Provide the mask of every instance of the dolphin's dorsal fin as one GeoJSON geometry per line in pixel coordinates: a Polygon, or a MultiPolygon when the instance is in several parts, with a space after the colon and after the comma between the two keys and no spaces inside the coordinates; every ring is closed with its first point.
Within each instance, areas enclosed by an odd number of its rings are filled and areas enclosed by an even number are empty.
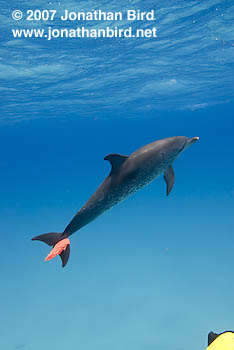
{"type": "Polygon", "coordinates": [[[164,173],[164,180],[166,181],[167,187],[167,196],[169,195],[173,187],[175,179],[174,171],[172,165],[170,165],[164,173]]]}
{"type": "Polygon", "coordinates": [[[117,154],[111,154],[107,155],[104,159],[104,160],[108,160],[111,163],[112,167],[112,173],[118,170],[120,166],[121,166],[128,157],[128,156],[117,154]]]}

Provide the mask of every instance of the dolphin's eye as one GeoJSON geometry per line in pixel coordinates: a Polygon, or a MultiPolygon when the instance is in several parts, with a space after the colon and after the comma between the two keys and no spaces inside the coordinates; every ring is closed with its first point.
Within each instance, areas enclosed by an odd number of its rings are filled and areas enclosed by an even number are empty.
{"type": "Polygon", "coordinates": [[[179,153],[180,152],[183,150],[185,146],[185,142],[184,142],[179,149],[179,153]]]}

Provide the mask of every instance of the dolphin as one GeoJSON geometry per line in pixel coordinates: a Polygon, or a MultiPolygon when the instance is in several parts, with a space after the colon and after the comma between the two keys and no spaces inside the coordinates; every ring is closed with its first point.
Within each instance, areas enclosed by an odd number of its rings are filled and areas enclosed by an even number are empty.
{"type": "Polygon", "coordinates": [[[177,136],[156,141],[138,149],[129,156],[117,154],[110,154],[103,158],[111,163],[111,172],[95,192],[74,217],[62,233],[49,233],[36,236],[31,240],[38,240],[46,243],[53,248],[49,255],[44,259],[47,261],[59,255],[62,261],[62,268],[66,265],[68,261],[70,253],[70,242],[68,237],[114,206],[142,188],[151,182],[161,174],[164,173],[164,177],[167,187],[167,197],[170,193],[174,184],[174,171],[172,165],[176,158],[189,146],[198,140],[199,137],[190,138],[183,136],[177,136]]]}

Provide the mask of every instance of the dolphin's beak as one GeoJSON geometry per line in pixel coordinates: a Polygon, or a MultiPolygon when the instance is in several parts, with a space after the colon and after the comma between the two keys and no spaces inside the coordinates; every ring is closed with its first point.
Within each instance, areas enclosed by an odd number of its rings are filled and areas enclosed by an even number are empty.
{"type": "Polygon", "coordinates": [[[189,144],[187,145],[190,145],[199,140],[199,137],[192,137],[194,138],[190,138],[187,143],[189,144]]]}
{"type": "Polygon", "coordinates": [[[199,140],[199,137],[192,137],[194,138],[189,138],[187,141],[184,149],[185,149],[195,142],[199,140]]]}

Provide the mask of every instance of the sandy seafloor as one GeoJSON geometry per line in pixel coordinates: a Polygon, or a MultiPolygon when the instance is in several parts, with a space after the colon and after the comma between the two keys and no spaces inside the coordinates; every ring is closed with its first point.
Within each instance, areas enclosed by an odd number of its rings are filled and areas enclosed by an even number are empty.
{"type": "MultiPolygon", "coordinates": [[[[0,52],[0,156],[1,279],[0,346],[2,350],[80,350],[195,350],[206,349],[208,331],[220,332],[234,328],[234,281],[233,277],[234,255],[234,184],[234,123],[234,33],[233,29],[234,9],[233,1],[206,0],[124,1],[33,1],[32,5],[25,0],[8,2],[0,0],[1,41],[0,52]],[[174,165],[176,179],[173,191],[167,199],[165,184],[162,177],[75,234],[71,238],[71,256],[66,268],[62,269],[59,257],[47,263],[42,261],[49,251],[48,246],[29,240],[35,235],[48,232],[62,232],[73,216],[107,175],[111,166],[102,159],[109,153],[129,154],[141,146],[158,139],[174,135],[199,136],[201,140],[185,151],[174,165]],[[67,9],[74,11],[101,9],[108,11],[124,11],[128,9],[155,10],[158,38],[130,39],[57,39],[51,40],[26,38],[16,39],[12,37],[12,28],[46,28],[50,24],[33,21],[12,21],[11,14],[16,8],[24,12],[28,9],[56,9],[58,14],[67,9]]],[[[152,28],[152,22],[132,22],[133,28],[152,28]]],[[[103,27],[105,22],[85,23],[89,28],[103,27]]],[[[51,25],[55,28],[61,28],[61,22],[56,18],[51,25]]],[[[125,29],[130,23],[109,23],[125,29]]]]}

